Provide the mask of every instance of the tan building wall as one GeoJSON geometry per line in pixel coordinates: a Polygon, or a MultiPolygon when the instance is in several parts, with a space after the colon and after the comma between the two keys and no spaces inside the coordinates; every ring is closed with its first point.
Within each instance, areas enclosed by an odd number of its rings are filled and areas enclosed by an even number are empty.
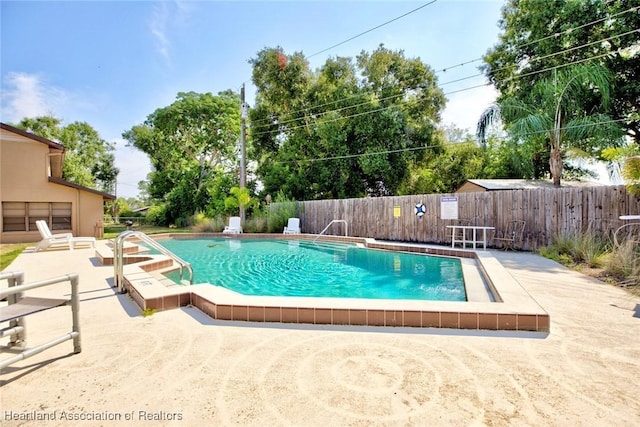
{"type": "Polygon", "coordinates": [[[57,229],[52,232],[71,232],[76,236],[87,236],[102,237],[102,228],[96,226],[102,221],[104,200],[115,197],[60,180],[63,158],[63,147],[50,141],[16,132],[4,124],[0,130],[0,243],[34,242],[41,240],[37,230],[19,231],[5,231],[3,209],[3,205],[14,202],[23,203],[60,203],[71,204],[71,220],[67,230],[57,229]]]}
{"type": "Polygon", "coordinates": [[[487,189],[483,187],[468,181],[467,181],[460,187],[455,191],[455,193],[476,192],[482,192],[487,191],[487,189]]]}

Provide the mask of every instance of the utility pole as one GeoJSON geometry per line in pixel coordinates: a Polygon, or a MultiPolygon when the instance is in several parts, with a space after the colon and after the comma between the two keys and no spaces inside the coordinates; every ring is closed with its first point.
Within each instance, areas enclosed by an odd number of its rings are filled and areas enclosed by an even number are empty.
{"type": "MultiPolygon", "coordinates": [[[[246,188],[246,148],[245,144],[246,134],[246,121],[248,113],[248,109],[245,100],[245,86],[243,82],[240,95],[241,97],[241,122],[240,145],[241,150],[240,157],[240,188],[242,189],[246,188]]],[[[245,219],[245,211],[243,206],[240,207],[240,216],[242,221],[246,220],[245,219]]]]}
{"type": "Polygon", "coordinates": [[[114,197],[115,195],[114,203],[112,209],[112,216],[114,223],[118,223],[118,212],[117,193],[117,178],[114,183],[114,197]]]}

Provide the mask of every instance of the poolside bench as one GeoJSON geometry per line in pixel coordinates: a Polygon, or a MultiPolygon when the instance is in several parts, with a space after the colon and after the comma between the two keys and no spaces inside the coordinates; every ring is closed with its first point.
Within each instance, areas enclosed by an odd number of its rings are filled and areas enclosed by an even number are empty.
{"type": "Polygon", "coordinates": [[[4,359],[0,361],[0,369],[39,353],[68,340],[73,340],[74,353],[81,353],[79,321],[79,302],[78,289],[79,279],[77,274],[73,273],[29,284],[24,284],[24,273],[20,271],[0,273],[0,280],[7,280],[9,287],[0,290],[0,300],[7,299],[7,305],[0,307],[0,323],[8,322],[10,326],[0,329],[0,337],[10,336],[10,340],[8,346],[15,355],[4,359]],[[65,305],[70,305],[72,314],[72,331],[34,347],[26,348],[26,328],[25,317],[33,314],[65,305]],[[71,283],[71,298],[54,298],[24,297],[23,292],[33,289],[67,281],[71,283]]]}

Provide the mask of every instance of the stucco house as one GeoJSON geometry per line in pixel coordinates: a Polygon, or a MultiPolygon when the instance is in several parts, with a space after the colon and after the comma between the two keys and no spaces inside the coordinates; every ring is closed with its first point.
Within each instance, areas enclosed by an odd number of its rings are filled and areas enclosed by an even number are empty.
{"type": "Polygon", "coordinates": [[[46,220],[52,233],[71,232],[76,236],[85,236],[102,237],[102,222],[104,201],[114,200],[115,196],[62,180],[62,170],[65,149],[63,145],[0,122],[0,243],[36,242],[41,239],[35,223],[38,220],[46,220]]]}

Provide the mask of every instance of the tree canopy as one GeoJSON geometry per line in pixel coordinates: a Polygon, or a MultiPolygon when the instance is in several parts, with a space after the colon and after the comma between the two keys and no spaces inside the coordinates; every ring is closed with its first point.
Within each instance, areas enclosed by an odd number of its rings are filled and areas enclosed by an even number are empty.
{"type": "Polygon", "coordinates": [[[257,162],[257,174],[264,185],[264,192],[274,194],[280,191],[288,197],[300,200],[390,195],[396,193],[408,174],[409,165],[424,155],[425,150],[437,150],[442,148],[434,135],[445,100],[443,93],[436,85],[436,78],[431,68],[417,59],[407,59],[402,51],[392,51],[381,46],[371,53],[363,52],[354,59],[343,57],[329,58],[319,70],[312,72],[301,52],[286,55],[280,47],[263,49],[250,62],[253,66],[253,81],[257,88],[255,107],[250,111],[252,156],[257,162]]]}
{"type": "MultiPolygon", "coordinates": [[[[498,102],[511,97],[525,101],[532,87],[539,81],[550,78],[551,72],[575,65],[598,65],[606,69],[611,77],[610,108],[607,112],[611,120],[619,121],[627,133],[636,143],[640,143],[640,116],[638,111],[640,104],[640,7],[637,3],[620,0],[602,1],[540,0],[509,0],[504,7],[499,25],[503,31],[498,44],[488,51],[484,58],[484,71],[501,95],[498,102]]],[[[580,100],[585,111],[589,112],[601,101],[591,96],[580,100]]]]}
{"type": "Polygon", "coordinates": [[[526,98],[511,97],[502,99],[483,114],[479,121],[478,132],[480,139],[484,139],[487,125],[499,116],[505,121],[508,132],[515,141],[528,141],[531,146],[545,146],[549,151],[549,170],[555,186],[560,185],[563,168],[563,153],[569,150],[578,151],[588,157],[598,157],[603,148],[620,145],[621,139],[620,127],[604,114],[610,100],[610,76],[608,70],[596,64],[584,65],[580,64],[553,71],[549,77],[537,81],[529,91],[526,98]],[[585,110],[584,107],[586,99],[591,100],[592,110],[585,110]],[[595,99],[599,99],[600,103],[596,104],[595,99]]]}
{"type": "Polygon", "coordinates": [[[224,207],[224,199],[235,182],[231,177],[237,174],[237,145],[240,129],[240,100],[238,94],[228,90],[215,96],[210,93],[178,93],[176,101],[166,107],[159,108],[149,115],[143,124],[134,126],[122,134],[128,143],[144,152],[149,156],[153,169],[150,175],[148,190],[151,197],[167,203],[167,220],[171,222],[184,219],[198,212],[219,213],[219,209],[224,207]]]}
{"type": "Polygon", "coordinates": [[[63,179],[76,184],[110,193],[114,193],[118,170],[115,166],[114,145],[101,138],[98,132],[86,122],[74,122],[63,127],[61,120],[52,116],[42,116],[40,117],[22,119],[15,127],[25,130],[37,135],[61,143],[65,148],[65,159],[63,165],[63,179]]]}

